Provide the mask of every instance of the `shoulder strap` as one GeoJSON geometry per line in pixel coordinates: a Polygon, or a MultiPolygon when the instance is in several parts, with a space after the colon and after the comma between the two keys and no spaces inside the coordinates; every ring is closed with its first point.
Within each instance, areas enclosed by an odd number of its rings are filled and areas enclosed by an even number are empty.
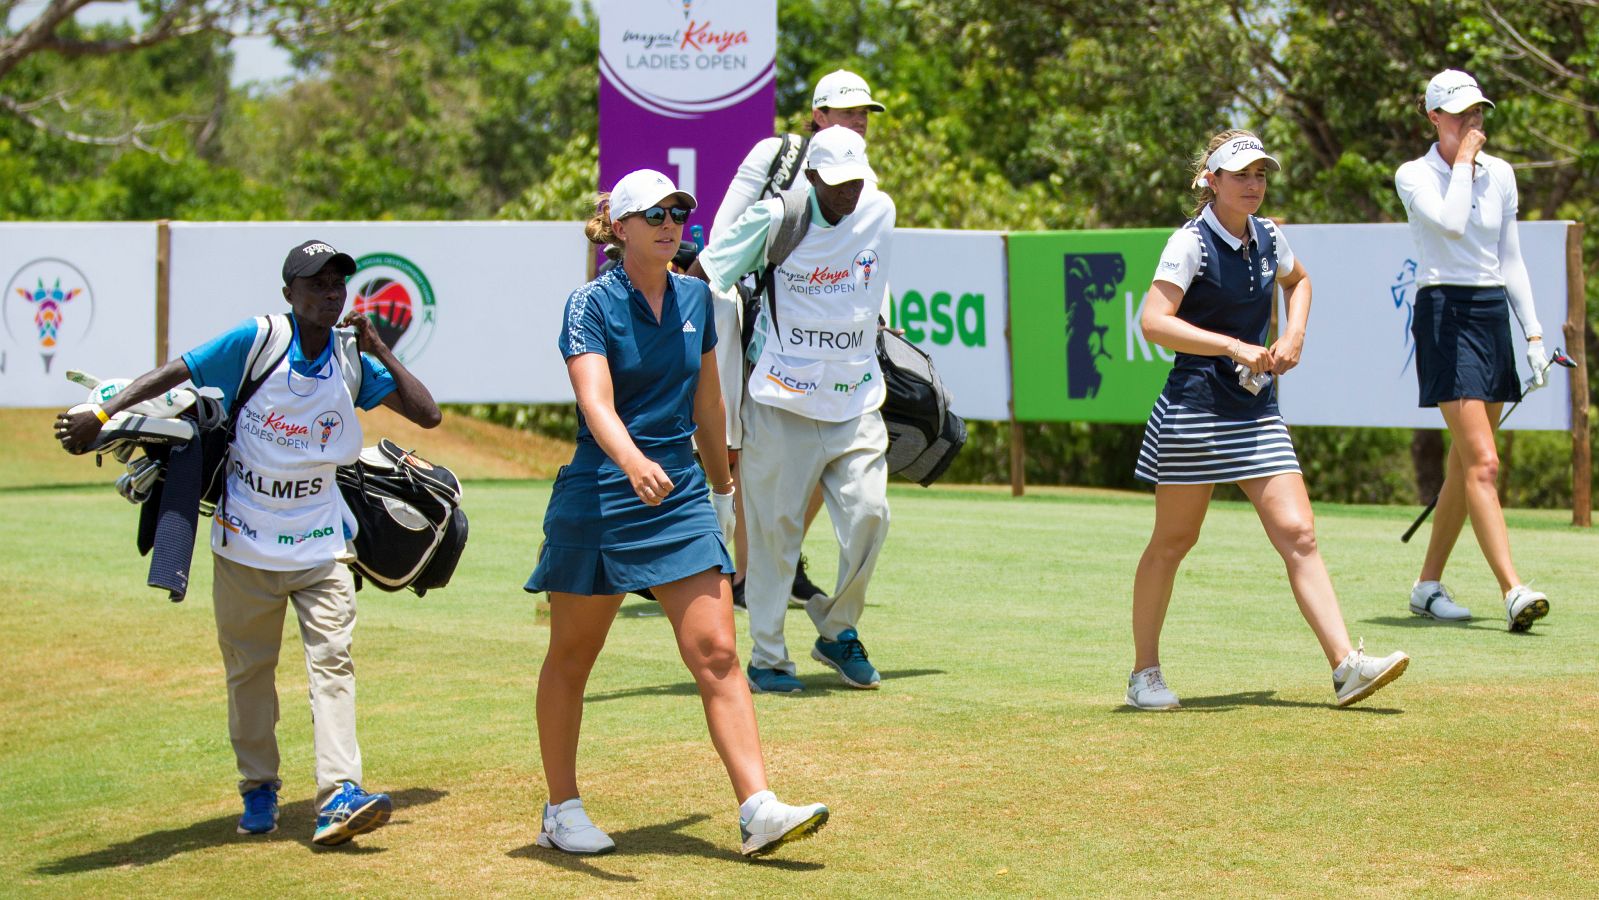
{"type": "Polygon", "coordinates": [[[257,335],[241,377],[241,382],[235,393],[230,414],[235,415],[253,395],[288,353],[293,335],[293,327],[286,314],[256,317],[257,335]]]}
{"type": "Polygon", "coordinates": [[[332,335],[335,345],[335,351],[339,356],[342,376],[352,401],[359,396],[364,373],[357,338],[353,329],[335,328],[332,335]]]}
{"type": "Polygon", "coordinates": [[[777,195],[781,205],[781,215],[767,241],[767,265],[762,273],[759,288],[765,296],[774,327],[778,324],[775,304],[775,269],[785,261],[803,239],[810,225],[810,187],[806,187],[787,190],[777,195]]]}
{"type": "Polygon", "coordinates": [[[757,200],[767,199],[778,195],[792,186],[799,172],[804,160],[810,137],[787,133],[780,137],[781,144],[768,171],[767,176],[757,200]]]}

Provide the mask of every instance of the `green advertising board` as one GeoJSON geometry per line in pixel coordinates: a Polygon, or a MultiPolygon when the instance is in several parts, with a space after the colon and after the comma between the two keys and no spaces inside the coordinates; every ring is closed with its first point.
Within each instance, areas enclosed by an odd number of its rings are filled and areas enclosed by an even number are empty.
{"type": "Polygon", "coordinates": [[[1011,233],[1008,238],[1009,303],[1015,418],[1025,421],[1088,421],[1133,423],[1145,421],[1169,373],[1173,354],[1145,340],[1136,322],[1170,229],[1142,229],[1057,232],[1011,233]]]}

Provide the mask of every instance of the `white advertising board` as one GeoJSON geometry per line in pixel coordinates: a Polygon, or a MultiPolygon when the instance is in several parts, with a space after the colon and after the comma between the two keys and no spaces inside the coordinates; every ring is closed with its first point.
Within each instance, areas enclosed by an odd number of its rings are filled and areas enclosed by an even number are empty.
{"type": "Polygon", "coordinates": [[[0,334],[0,405],[15,407],[64,407],[85,401],[88,390],[65,379],[64,372],[75,368],[102,378],[137,376],[155,365],[155,306],[157,229],[154,223],[0,223],[0,308],[5,322],[0,334]]]}
{"type": "Polygon", "coordinates": [[[893,270],[889,275],[891,325],[905,329],[905,337],[930,355],[952,399],[952,409],[965,419],[1002,421],[1009,419],[1010,377],[1010,352],[1005,336],[1006,311],[1005,252],[1003,232],[897,229],[893,238],[893,270]]]}
{"type": "Polygon", "coordinates": [[[571,402],[574,396],[556,344],[566,297],[584,282],[589,247],[579,223],[471,222],[173,223],[169,346],[174,357],[251,316],[286,311],[281,270],[287,251],[313,237],[355,257],[360,268],[349,281],[349,309],[374,313],[383,319],[379,332],[440,402],[571,402]]]}
{"type": "MultiPolygon", "coordinates": [[[[1280,407],[1289,424],[1443,428],[1440,412],[1417,407],[1418,390],[1410,325],[1417,288],[1415,284],[1416,249],[1406,224],[1361,224],[1353,225],[1288,225],[1282,229],[1313,282],[1314,294],[1302,364],[1281,380],[1280,407]]],[[[1566,311],[1565,222],[1522,222],[1519,227],[1523,255],[1529,271],[1545,344],[1551,352],[1565,343],[1561,329],[1566,311]]],[[[1530,393],[1505,425],[1506,429],[1567,431],[1570,425],[1569,370],[1553,366],[1547,387],[1530,393]]],[[[1522,332],[1512,313],[1511,326],[1520,379],[1529,377],[1522,332]]]]}

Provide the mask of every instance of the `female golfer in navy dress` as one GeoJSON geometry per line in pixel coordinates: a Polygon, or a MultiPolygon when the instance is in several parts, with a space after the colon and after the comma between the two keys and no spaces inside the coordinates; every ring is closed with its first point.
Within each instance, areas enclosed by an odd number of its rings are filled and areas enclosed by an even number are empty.
{"type": "Polygon", "coordinates": [[[730,776],[740,807],[743,854],[758,855],[813,832],[827,820],[827,807],[784,805],[768,790],[750,692],[737,656],[724,532],[732,527],[732,493],[714,348],[717,338],[706,284],[668,272],[694,199],[657,171],[639,169],[620,180],[585,230],[592,241],[621,247],[622,263],[570,295],[559,340],[580,409],[576,454],[556,479],[544,521],[545,540],[526,590],[550,592],[551,642],[540,673],[537,704],[540,750],[549,791],[538,844],[572,853],[606,853],[615,843],[587,817],[576,784],[576,754],[586,680],[626,592],[649,587],[673,626],[680,655],[696,680],[714,745],[730,776]],[[697,445],[705,470],[693,459],[697,445]]]}
{"type": "Polygon", "coordinates": [[[1136,468],[1136,477],[1156,484],[1156,518],[1152,537],[1139,562],[1134,586],[1133,625],[1136,658],[1126,695],[1129,705],[1147,709],[1176,709],[1180,702],[1164,681],[1158,654],[1159,638],[1179,564],[1197,541],[1215,483],[1236,482],[1255,507],[1271,541],[1284,560],[1295,599],[1332,666],[1336,701],[1341,707],[1362,700],[1403,672],[1409,658],[1401,652],[1377,660],[1351,647],[1330,579],[1316,544],[1312,511],[1292,443],[1277,409],[1275,379],[1298,365],[1310,306],[1310,281],[1276,225],[1254,215],[1265,196],[1267,170],[1280,168],[1251,132],[1229,131],[1214,136],[1195,166],[1199,205],[1194,217],[1169,239],[1144,304],[1140,323],[1147,338],[1177,352],[1175,365],[1149,419],[1136,468]],[[1288,315],[1280,338],[1265,347],[1275,282],[1284,289],[1288,315]]]}
{"type": "Polygon", "coordinates": [[[1394,178],[1418,248],[1417,294],[1412,328],[1421,407],[1438,407],[1453,438],[1424,562],[1409,600],[1414,614],[1446,621],[1469,620],[1469,613],[1439,581],[1468,514],[1478,543],[1502,591],[1509,631],[1526,631],[1550,610],[1547,596],[1524,585],[1514,566],[1496,486],[1498,467],[1495,433],[1503,403],[1521,399],[1508,319],[1513,309],[1525,334],[1533,386],[1543,386],[1550,363],[1534,308],[1530,279],[1520,251],[1516,219],[1518,198],[1514,172],[1507,162],[1482,152],[1484,112],[1491,104],[1469,73],[1449,69],[1432,78],[1425,95],[1426,113],[1438,137],[1425,156],[1401,165],[1394,178]]]}

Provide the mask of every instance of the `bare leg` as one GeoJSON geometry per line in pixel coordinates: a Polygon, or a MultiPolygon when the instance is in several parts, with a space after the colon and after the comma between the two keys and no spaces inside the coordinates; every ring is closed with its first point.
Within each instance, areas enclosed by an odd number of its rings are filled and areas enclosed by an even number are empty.
{"type": "Polygon", "coordinates": [[[712,741],[726,768],[739,803],[768,787],[750,691],[736,649],[729,579],[714,569],[652,589],[674,629],[681,657],[697,683],[712,741]]]}
{"type": "Polygon", "coordinates": [[[1197,541],[1213,489],[1213,485],[1163,484],[1156,487],[1156,517],[1153,533],[1137,567],[1133,592],[1133,628],[1135,647],[1135,672],[1159,664],[1159,639],[1178,567],[1197,541]]]}
{"type": "Polygon", "coordinates": [[[540,750],[551,802],[557,804],[579,796],[575,770],[584,691],[591,669],[605,641],[609,628],[622,601],[622,595],[587,596],[550,592],[550,643],[540,674],[536,702],[540,750]]]}
{"type": "Polygon", "coordinates": [[[1460,455],[1459,441],[1452,443],[1446,459],[1446,473],[1432,519],[1431,533],[1419,580],[1424,581],[1439,581],[1466,520],[1467,508],[1464,484],[1463,464],[1460,455]]]}
{"type": "Polygon", "coordinates": [[[740,450],[728,449],[730,470],[735,487],[734,501],[736,520],[733,538],[733,550],[735,569],[734,580],[742,584],[747,574],[749,557],[748,540],[743,504],[743,490],[739,460],[740,450]]]}
{"type": "Polygon", "coordinates": [[[1331,667],[1336,668],[1352,649],[1334,590],[1315,537],[1313,514],[1301,474],[1290,473],[1240,481],[1239,486],[1254,505],[1270,540],[1285,562],[1290,585],[1300,610],[1318,640],[1331,667]]]}
{"type": "MultiPolygon", "coordinates": [[[[1507,531],[1497,492],[1497,483],[1499,460],[1495,443],[1495,431],[1502,404],[1469,399],[1439,403],[1453,439],[1450,464],[1446,478],[1446,491],[1451,480],[1458,480],[1461,485],[1457,489],[1462,497],[1480,548],[1498,582],[1502,595],[1521,582],[1511,559],[1507,531]]],[[[1433,558],[1437,535],[1430,544],[1422,575],[1426,581],[1434,570],[1440,574],[1449,551],[1445,548],[1440,559],[1433,558]]]]}

